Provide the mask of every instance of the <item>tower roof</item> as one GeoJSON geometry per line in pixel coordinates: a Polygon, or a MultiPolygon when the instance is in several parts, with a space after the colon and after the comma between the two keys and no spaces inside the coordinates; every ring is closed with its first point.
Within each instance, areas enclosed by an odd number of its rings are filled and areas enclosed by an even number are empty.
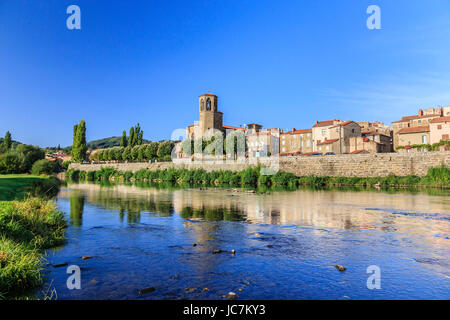
{"type": "Polygon", "coordinates": [[[214,96],[216,95],[209,93],[205,93],[207,94],[203,94],[198,97],[205,96],[214,96]]]}

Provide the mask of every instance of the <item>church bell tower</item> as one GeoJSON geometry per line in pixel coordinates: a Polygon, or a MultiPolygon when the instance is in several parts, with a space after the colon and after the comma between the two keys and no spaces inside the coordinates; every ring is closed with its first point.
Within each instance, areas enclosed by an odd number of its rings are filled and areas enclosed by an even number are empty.
{"type": "Polygon", "coordinates": [[[212,129],[223,131],[223,113],[218,110],[218,99],[216,95],[209,93],[207,93],[199,96],[199,107],[200,119],[201,133],[203,137],[206,133],[212,129]]]}

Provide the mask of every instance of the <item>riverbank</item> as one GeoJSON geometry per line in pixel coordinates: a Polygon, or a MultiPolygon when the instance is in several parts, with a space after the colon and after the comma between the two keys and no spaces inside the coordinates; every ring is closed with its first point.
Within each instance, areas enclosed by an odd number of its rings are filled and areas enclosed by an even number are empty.
{"type": "Polygon", "coordinates": [[[104,167],[97,171],[81,171],[73,169],[69,169],[66,173],[66,178],[70,180],[79,181],[86,181],[109,180],[165,182],[224,185],[241,185],[248,186],[269,185],[294,187],[303,186],[347,186],[370,187],[415,187],[438,188],[450,188],[450,169],[442,165],[442,166],[429,169],[426,175],[422,177],[412,175],[406,176],[401,176],[389,175],[385,177],[341,177],[319,176],[312,175],[299,177],[291,173],[280,171],[273,175],[265,175],[261,174],[261,167],[251,167],[241,171],[221,170],[208,172],[203,169],[176,169],[172,168],[160,170],[152,170],[142,169],[135,172],[127,171],[119,171],[111,167],[104,167]]]}
{"type": "Polygon", "coordinates": [[[64,243],[64,239],[66,224],[63,213],[57,210],[55,205],[52,201],[39,198],[30,198],[20,201],[0,201],[0,298],[11,298],[31,288],[41,285],[43,281],[41,270],[44,261],[42,250],[64,243]]]}
{"type": "Polygon", "coordinates": [[[44,197],[52,197],[57,194],[59,185],[60,184],[59,180],[51,176],[39,176],[23,174],[15,174],[11,175],[0,175],[0,201],[22,200],[28,195],[44,197]]]}

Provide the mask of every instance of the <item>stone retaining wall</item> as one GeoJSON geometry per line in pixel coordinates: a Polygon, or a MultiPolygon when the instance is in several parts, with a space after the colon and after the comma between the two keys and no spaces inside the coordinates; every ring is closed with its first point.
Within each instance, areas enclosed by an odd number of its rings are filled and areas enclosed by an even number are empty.
{"type": "MultiPolygon", "coordinates": [[[[370,177],[385,176],[392,174],[399,176],[414,175],[425,176],[429,168],[437,167],[443,164],[450,168],[450,150],[445,152],[409,153],[392,153],[349,155],[321,156],[314,156],[282,157],[273,159],[270,161],[259,159],[259,163],[266,166],[271,166],[280,170],[293,173],[298,176],[306,176],[310,175],[325,176],[347,176],[370,177]]],[[[180,168],[195,169],[202,168],[208,171],[218,170],[220,169],[238,171],[257,164],[256,162],[251,163],[245,162],[226,162],[222,163],[214,162],[195,163],[189,162],[162,162],[160,163],[113,163],[91,164],[71,164],[69,168],[84,171],[94,171],[99,170],[103,167],[112,167],[119,171],[130,171],[135,172],[141,169],[155,170],[159,169],[176,168],[180,168]]]]}

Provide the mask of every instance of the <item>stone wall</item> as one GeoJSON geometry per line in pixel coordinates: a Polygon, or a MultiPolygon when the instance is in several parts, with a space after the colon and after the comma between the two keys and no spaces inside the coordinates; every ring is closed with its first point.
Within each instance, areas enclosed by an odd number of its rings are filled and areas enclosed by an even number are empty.
{"type": "MultiPolygon", "coordinates": [[[[283,157],[277,158],[278,162],[259,161],[260,164],[274,168],[278,168],[283,171],[294,173],[298,176],[316,175],[319,176],[354,176],[365,177],[386,176],[390,174],[394,174],[400,176],[413,175],[424,176],[429,168],[437,167],[443,164],[450,168],[450,150],[445,152],[409,153],[391,153],[348,155],[283,157]]],[[[202,163],[181,162],[177,163],[167,162],[159,163],[114,163],[92,164],[71,164],[70,167],[77,170],[88,171],[99,170],[103,167],[112,167],[120,171],[130,171],[134,172],[143,169],[154,170],[172,168],[180,168],[195,169],[202,168],[208,171],[218,170],[220,169],[238,171],[257,164],[255,163],[236,162],[226,163],[220,163],[208,162],[202,163]]]]}

